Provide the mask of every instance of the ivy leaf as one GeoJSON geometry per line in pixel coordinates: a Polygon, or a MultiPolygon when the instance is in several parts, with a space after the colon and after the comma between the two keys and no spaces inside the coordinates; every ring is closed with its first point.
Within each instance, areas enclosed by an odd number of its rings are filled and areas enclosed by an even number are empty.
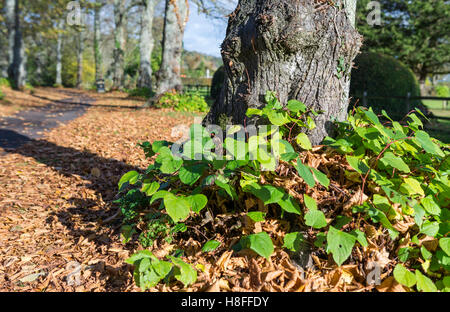
{"type": "Polygon", "coordinates": [[[185,219],[189,216],[190,210],[190,208],[189,201],[184,198],[178,197],[172,194],[173,193],[169,193],[164,196],[164,204],[167,212],[174,222],[177,223],[185,219]]]}
{"type": "Polygon", "coordinates": [[[296,168],[301,178],[307,183],[310,188],[313,188],[315,185],[315,180],[310,168],[303,164],[300,159],[297,159],[297,163],[296,168]]]}
{"type": "Polygon", "coordinates": [[[450,256],[450,238],[446,237],[448,238],[441,238],[439,241],[439,245],[444,252],[449,256],[450,256]]]}
{"type": "Polygon", "coordinates": [[[160,187],[160,185],[157,181],[150,183],[144,183],[141,190],[144,193],[149,197],[153,195],[157,192],[160,187]]]}
{"type": "Polygon", "coordinates": [[[135,184],[137,181],[139,177],[139,173],[136,171],[131,171],[122,176],[118,184],[119,190],[119,191],[122,190],[123,185],[128,182],[130,184],[135,184]]]}
{"type": "Polygon", "coordinates": [[[385,166],[389,166],[397,169],[403,172],[408,173],[410,172],[410,168],[408,166],[403,160],[402,158],[396,156],[392,153],[390,152],[386,152],[384,156],[381,160],[381,161],[385,166]]]}
{"type": "Polygon", "coordinates": [[[361,231],[356,229],[349,233],[354,236],[357,241],[364,247],[368,247],[368,243],[365,235],[364,232],[361,231]]]}
{"type": "Polygon", "coordinates": [[[221,244],[220,242],[215,240],[210,240],[212,241],[208,241],[202,248],[202,251],[206,253],[209,252],[216,250],[221,244]]]}
{"type": "Polygon", "coordinates": [[[281,126],[282,126],[290,122],[289,118],[287,116],[286,112],[281,112],[274,110],[270,110],[268,114],[268,117],[272,125],[281,126]]]}
{"type": "Polygon", "coordinates": [[[417,288],[419,291],[428,292],[437,292],[437,289],[432,280],[427,277],[424,275],[418,270],[416,270],[415,273],[416,280],[417,284],[417,288]]]}
{"type": "Polygon", "coordinates": [[[264,205],[267,205],[279,202],[285,195],[285,192],[280,188],[275,187],[270,185],[264,185],[262,186],[256,183],[252,183],[248,185],[243,189],[247,192],[249,192],[254,195],[262,201],[263,201],[264,205]]]}
{"type": "Polygon", "coordinates": [[[439,206],[434,200],[433,196],[431,195],[429,195],[421,200],[421,203],[422,205],[429,214],[437,216],[441,214],[441,210],[439,206]]]}
{"type": "Polygon", "coordinates": [[[259,211],[255,211],[257,212],[249,212],[247,215],[252,221],[257,222],[261,222],[265,220],[265,217],[266,213],[259,211]]]}
{"type": "Polygon", "coordinates": [[[347,154],[346,159],[347,161],[352,168],[356,171],[361,174],[366,174],[369,170],[370,169],[360,158],[352,156],[348,156],[347,154]]]}
{"type": "Polygon", "coordinates": [[[430,136],[426,132],[422,131],[417,131],[415,137],[420,146],[428,153],[430,153],[441,157],[445,157],[445,155],[439,147],[431,140],[430,136]]]}
{"type": "Polygon", "coordinates": [[[332,253],[334,261],[340,266],[346,261],[351,254],[354,245],[356,241],[355,237],[350,234],[346,233],[335,228],[331,226],[330,227],[327,235],[328,251],[332,253]]]}
{"type": "Polygon", "coordinates": [[[310,150],[312,149],[312,145],[308,137],[305,133],[300,133],[297,137],[296,141],[298,145],[302,148],[306,150],[310,150]]]}
{"type": "Polygon", "coordinates": [[[291,196],[287,194],[285,194],[285,196],[279,201],[278,202],[279,206],[285,211],[289,213],[291,213],[301,215],[301,210],[298,204],[295,199],[291,196]]]}
{"type": "Polygon", "coordinates": [[[196,195],[188,196],[186,199],[189,203],[193,212],[197,213],[201,213],[199,212],[206,207],[208,200],[206,196],[202,194],[198,194],[196,195]]]}
{"type": "Polygon", "coordinates": [[[285,235],[283,248],[287,248],[289,250],[293,252],[297,252],[300,251],[302,245],[306,243],[304,236],[299,232],[292,232],[294,233],[289,233],[285,235]]]}
{"type": "Polygon", "coordinates": [[[197,271],[190,265],[181,260],[181,259],[171,256],[170,258],[173,263],[177,266],[179,270],[178,271],[180,272],[175,272],[175,278],[184,284],[185,287],[196,282],[197,278],[197,271]]]}
{"type": "Polygon", "coordinates": [[[266,258],[268,260],[273,253],[274,249],[273,243],[269,235],[265,232],[261,232],[257,234],[253,234],[248,236],[249,248],[254,251],[261,256],[266,258]]]}
{"type": "Polygon", "coordinates": [[[234,200],[237,200],[238,196],[235,190],[227,183],[222,181],[219,178],[215,180],[215,184],[225,190],[228,195],[234,200]]]}
{"type": "Polygon", "coordinates": [[[179,177],[182,183],[186,184],[187,185],[192,185],[199,180],[203,173],[205,168],[205,165],[193,165],[191,166],[185,166],[180,169],[179,173],[179,177]]]}
{"type": "Polygon", "coordinates": [[[330,181],[327,176],[327,175],[318,170],[314,168],[311,168],[314,174],[314,175],[318,182],[326,188],[328,189],[329,185],[330,185],[330,181]]]}
{"type": "Polygon", "coordinates": [[[304,203],[306,207],[310,210],[316,210],[318,209],[317,204],[315,200],[309,196],[305,194],[304,195],[304,203]]]}
{"type": "Polygon", "coordinates": [[[404,183],[400,186],[400,189],[405,193],[409,195],[416,195],[416,194],[420,195],[424,195],[424,192],[421,186],[421,184],[415,179],[410,177],[404,179],[404,183]]]}
{"type": "Polygon", "coordinates": [[[439,231],[439,223],[437,222],[425,221],[422,226],[421,229],[421,233],[423,233],[431,237],[435,237],[439,231]]]}
{"type": "Polygon", "coordinates": [[[307,108],[306,105],[301,102],[297,100],[289,100],[288,103],[287,108],[291,111],[295,113],[301,112],[302,113],[306,112],[307,108]]]}
{"type": "Polygon", "coordinates": [[[397,264],[393,272],[394,277],[397,282],[407,287],[411,287],[415,285],[416,283],[416,276],[402,265],[401,264],[397,264]]]}
{"type": "Polygon", "coordinates": [[[316,229],[320,229],[325,227],[327,226],[327,222],[325,216],[323,212],[318,210],[310,210],[305,216],[306,225],[310,226],[316,229]]]}

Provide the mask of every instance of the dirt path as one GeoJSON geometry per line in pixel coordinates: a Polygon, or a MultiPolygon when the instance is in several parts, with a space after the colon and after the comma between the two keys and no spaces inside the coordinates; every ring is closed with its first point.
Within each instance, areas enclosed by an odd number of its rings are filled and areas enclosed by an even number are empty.
{"type": "MultiPolygon", "coordinates": [[[[20,112],[14,115],[0,119],[0,148],[9,149],[14,149],[34,139],[42,138],[45,132],[50,130],[77,118],[83,115],[88,107],[95,101],[87,95],[78,93],[73,93],[73,97],[54,102],[48,105],[20,112]]],[[[67,94],[69,91],[59,91],[67,94]]]]}

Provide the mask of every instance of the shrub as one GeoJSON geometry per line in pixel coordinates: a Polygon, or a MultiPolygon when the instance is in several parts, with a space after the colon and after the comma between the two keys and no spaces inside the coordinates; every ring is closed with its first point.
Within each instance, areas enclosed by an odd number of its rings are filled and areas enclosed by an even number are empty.
{"type": "MultiPolygon", "coordinates": [[[[416,79],[412,71],[399,61],[392,57],[374,53],[362,53],[355,59],[355,67],[352,71],[351,78],[351,86],[350,93],[351,97],[356,98],[360,100],[359,104],[361,105],[364,91],[367,91],[368,97],[399,96],[405,96],[409,93],[413,96],[420,96],[420,88],[416,79]]],[[[408,113],[405,99],[393,99],[387,98],[371,99],[369,98],[367,103],[378,115],[384,109],[393,119],[401,119],[408,113]]],[[[411,108],[418,107],[425,111],[420,101],[415,100],[410,102],[411,108]]]]}
{"type": "Polygon", "coordinates": [[[3,100],[5,96],[3,92],[2,91],[1,89],[0,92],[0,100],[3,100]]]}
{"type": "Polygon", "coordinates": [[[450,97],[450,90],[448,86],[444,85],[439,85],[435,87],[435,91],[437,96],[442,97],[450,97]]]}
{"type": "Polygon", "coordinates": [[[142,88],[137,88],[125,91],[131,96],[136,97],[151,98],[155,94],[150,88],[146,87],[142,88]]]}
{"type": "Polygon", "coordinates": [[[216,99],[220,94],[224,81],[225,77],[225,73],[224,66],[222,66],[218,68],[218,69],[215,73],[212,80],[211,89],[211,97],[214,99],[216,99]]]}
{"type": "MultiPolygon", "coordinates": [[[[301,232],[272,233],[275,242],[281,241],[284,248],[294,253],[299,253],[301,244],[307,243],[316,248],[315,252],[325,259],[329,254],[338,266],[349,260],[358,261],[352,254],[356,248],[367,257],[371,255],[365,251],[378,235],[385,235],[382,241],[392,241],[386,245],[397,265],[393,273],[396,280],[412,290],[433,291],[449,289],[448,280],[450,253],[448,236],[450,215],[449,207],[450,193],[448,175],[450,168],[449,147],[429,137],[415,111],[409,114],[405,127],[392,120],[391,126],[382,124],[372,109],[358,107],[345,122],[339,123],[339,134],[336,139],[326,138],[327,153],[317,152],[319,158],[325,155],[339,161],[332,168],[322,164],[311,167],[311,156],[315,151],[304,131],[316,128],[312,116],[318,114],[299,101],[291,100],[284,108],[272,92],[266,95],[267,106],[261,110],[249,109],[246,116],[258,115],[269,124],[278,127],[280,136],[271,136],[272,130],[261,133],[228,138],[218,147],[213,135],[200,125],[192,125],[189,139],[175,148],[181,155],[172,154],[174,143],[163,141],[140,143],[146,156],[154,161],[143,174],[132,170],[119,180],[119,190],[124,196],[119,200],[124,217],[123,235],[127,243],[135,233],[144,248],[151,245],[154,239],[172,239],[177,235],[191,238],[196,225],[204,233],[214,235],[216,229],[201,225],[207,214],[211,216],[227,213],[238,218],[242,213],[254,222],[270,222],[275,219],[283,219],[288,224],[285,229],[302,229],[309,233],[306,239],[301,232]],[[342,203],[327,204],[314,199],[320,193],[335,192],[336,185],[355,186],[350,206],[342,210],[342,203]],[[276,146],[281,162],[280,167],[266,151],[276,146]],[[299,183],[281,183],[300,178],[299,183]],[[261,210],[258,200],[268,209],[261,210]],[[204,157],[198,160],[198,152],[204,157]]],[[[158,258],[148,249],[132,255],[126,262],[135,266],[134,280],[143,290],[153,287],[163,280],[177,279],[186,286],[194,283],[197,277],[196,269],[181,259],[182,251],[166,256],[164,260],[158,258]]],[[[222,250],[238,251],[248,249],[269,260],[274,252],[274,242],[264,227],[256,233],[242,225],[237,228],[242,238],[234,246],[223,246],[222,250]]],[[[224,243],[203,235],[203,253],[213,252],[224,243]]],[[[244,130],[237,126],[231,130],[235,133],[244,130]]]]}
{"type": "Polygon", "coordinates": [[[194,112],[206,112],[210,109],[203,96],[196,94],[179,94],[175,92],[166,92],[160,99],[156,106],[160,108],[172,108],[177,111],[194,112]]]}
{"type": "Polygon", "coordinates": [[[0,79],[0,86],[11,87],[11,83],[10,83],[9,79],[3,77],[1,78],[0,79]]]}

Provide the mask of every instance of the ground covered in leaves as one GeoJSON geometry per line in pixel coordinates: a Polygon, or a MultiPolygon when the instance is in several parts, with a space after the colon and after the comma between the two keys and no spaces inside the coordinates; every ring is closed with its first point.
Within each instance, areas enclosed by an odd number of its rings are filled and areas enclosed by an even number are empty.
{"type": "MultiPolygon", "coordinates": [[[[163,109],[136,109],[144,103],[121,93],[100,94],[88,93],[95,101],[85,115],[46,134],[43,139],[34,141],[14,150],[0,150],[0,291],[139,291],[132,281],[132,267],[123,261],[141,247],[135,239],[124,246],[120,234],[121,218],[110,218],[116,214],[117,182],[123,174],[131,170],[144,170],[148,165],[142,150],[135,145],[141,141],[174,140],[172,127],[192,124],[195,115],[163,109]]],[[[290,231],[287,221],[269,220],[255,224],[245,216],[224,213],[201,221],[189,231],[190,235],[182,235],[172,242],[156,241],[151,249],[154,255],[161,258],[177,249],[185,249],[185,260],[197,266],[199,273],[197,282],[186,290],[179,282],[158,285],[153,291],[372,291],[376,287],[367,284],[367,275],[372,272],[374,263],[380,265],[382,284],[376,288],[380,291],[406,291],[391,276],[396,263],[392,256],[395,252],[386,232],[369,224],[364,226],[369,244],[368,248],[355,248],[348,264],[338,268],[327,254],[313,253],[306,261],[307,271],[298,266],[300,255],[290,255],[282,248],[284,235],[290,231]],[[269,233],[276,246],[275,254],[268,260],[247,251],[233,252],[229,247],[235,243],[243,233],[257,233],[263,230],[269,233]],[[201,252],[202,242],[213,238],[222,242],[221,248],[207,254],[201,252]]],[[[338,213],[351,213],[350,207],[362,197],[359,186],[344,179],[345,161],[341,156],[331,155],[326,148],[318,147],[311,152],[306,152],[301,156],[311,167],[319,168],[331,178],[331,186],[328,191],[320,188],[308,191],[329,218],[335,218],[338,213]]],[[[291,195],[297,198],[307,190],[304,181],[293,172],[281,165],[277,184],[291,190],[291,195]]],[[[26,106],[40,105],[38,101],[20,93],[7,93],[7,98],[25,97],[26,106]]],[[[35,89],[35,93],[40,94],[44,101],[59,99],[48,89],[35,89]]],[[[249,207],[261,204],[250,199],[242,204],[249,207]]],[[[408,224],[397,224],[399,232],[408,224]]],[[[217,205],[226,204],[217,199],[217,205]]]]}

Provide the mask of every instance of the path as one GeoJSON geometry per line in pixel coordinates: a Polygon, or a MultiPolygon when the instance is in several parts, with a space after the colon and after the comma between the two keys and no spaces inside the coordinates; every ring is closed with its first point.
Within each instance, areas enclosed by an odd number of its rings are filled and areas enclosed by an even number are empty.
{"type": "MultiPolygon", "coordinates": [[[[73,93],[69,93],[73,97],[53,102],[52,104],[30,110],[22,111],[12,116],[0,119],[0,148],[9,149],[14,149],[32,140],[41,138],[45,132],[57,127],[62,123],[66,123],[83,115],[88,107],[95,101],[85,94],[73,93]]],[[[67,93],[69,91],[60,91],[67,93]]]]}

